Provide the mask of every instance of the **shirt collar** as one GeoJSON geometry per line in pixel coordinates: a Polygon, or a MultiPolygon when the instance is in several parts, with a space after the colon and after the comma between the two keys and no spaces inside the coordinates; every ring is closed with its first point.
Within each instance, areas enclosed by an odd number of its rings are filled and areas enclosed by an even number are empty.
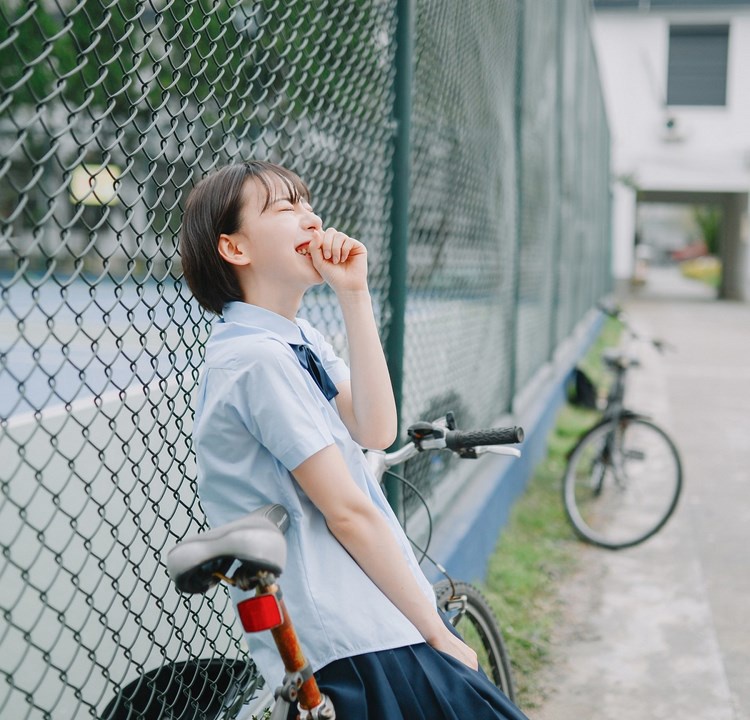
{"type": "Polygon", "coordinates": [[[246,326],[262,328],[279,336],[287,343],[300,344],[306,342],[297,323],[264,308],[239,301],[234,301],[225,304],[221,321],[234,323],[246,326]]]}

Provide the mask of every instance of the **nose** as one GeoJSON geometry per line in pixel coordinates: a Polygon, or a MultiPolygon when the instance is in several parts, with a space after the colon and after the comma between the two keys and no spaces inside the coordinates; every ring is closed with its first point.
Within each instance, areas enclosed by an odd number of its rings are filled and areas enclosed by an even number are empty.
{"type": "Polygon", "coordinates": [[[322,221],[320,217],[311,209],[305,209],[302,222],[305,229],[319,230],[322,229],[322,221]]]}

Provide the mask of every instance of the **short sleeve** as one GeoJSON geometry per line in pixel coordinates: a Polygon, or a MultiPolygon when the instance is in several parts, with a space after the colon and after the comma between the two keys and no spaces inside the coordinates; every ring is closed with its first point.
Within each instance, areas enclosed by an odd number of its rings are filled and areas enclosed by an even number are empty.
{"type": "Polygon", "coordinates": [[[297,360],[290,349],[281,343],[271,342],[257,349],[253,357],[237,374],[233,386],[231,403],[250,433],[276,458],[290,471],[319,451],[335,442],[323,410],[307,384],[297,360]]]}
{"type": "Polygon", "coordinates": [[[345,361],[338,356],[332,346],[319,331],[306,321],[300,319],[299,324],[303,334],[304,339],[311,345],[318,356],[334,384],[349,380],[350,378],[350,370],[345,361]]]}

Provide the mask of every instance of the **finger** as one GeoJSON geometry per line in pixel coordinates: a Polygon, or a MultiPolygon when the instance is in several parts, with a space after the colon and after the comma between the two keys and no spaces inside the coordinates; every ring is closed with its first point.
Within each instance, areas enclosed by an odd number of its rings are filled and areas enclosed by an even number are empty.
{"type": "Polygon", "coordinates": [[[353,247],[355,241],[347,236],[344,241],[341,247],[340,262],[344,263],[348,258],[353,247]]]}
{"type": "Polygon", "coordinates": [[[354,238],[349,238],[351,242],[351,246],[349,250],[349,254],[353,255],[357,255],[366,254],[367,250],[364,244],[360,241],[354,238]]]}
{"type": "Polygon", "coordinates": [[[457,652],[455,655],[462,663],[471,668],[475,670],[478,668],[478,661],[476,653],[470,652],[457,652]]]}
{"type": "Polygon", "coordinates": [[[308,246],[308,251],[321,251],[323,243],[323,235],[321,231],[316,230],[313,234],[313,238],[310,242],[308,246]]]}
{"type": "Polygon", "coordinates": [[[344,262],[353,256],[366,255],[367,251],[365,245],[354,238],[347,236],[346,240],[342,248],[342,255],[341,262],[344,262]]]}
{"type": "Polygon", "coordinates": [[[323,234],[318,232],[311,241],[308,247],[308,251],[310,254],[313,265],[319,272],[324,262],[323,250],[324,240],[323,234]]]}
{"type": "Polygon", "coordinates": [[[323,249],[323,257],[328,260],[330,260],[332,256],[332,248],[335,236],[339,232],[334,228],[327,228],[324,234],[322,251],[323,249]]]}
{"type": "Polygon", "coordinates": [[[333,238],[331,248],[331,259],[334,264],[339,263],[342,259],[342,249],[348,237],[343,233],[338,232],[333,238]]]}
{"type": "Polygon", "coordinates": [[[462,641],[459,640],[456,649],[456,657],[469,667],[475,670],[478,668],[478,657],[476,652],[469,646],[462,641]]]}

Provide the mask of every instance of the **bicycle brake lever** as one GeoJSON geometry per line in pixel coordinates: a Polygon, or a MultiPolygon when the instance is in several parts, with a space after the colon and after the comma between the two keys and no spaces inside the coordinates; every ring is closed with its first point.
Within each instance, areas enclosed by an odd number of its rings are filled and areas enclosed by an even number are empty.
{"type": "Polygon", "coordinates": [[[443,437],[443,430],[440,428],[428,422],[421,421],[413,424],[407,430],[407,435],[413,440],[423,440],[429,438],[443,437]]]}
{"type": "Polygon", "coordinates": [[[445,447],[445,434],[443,428],[428,422],[421,421],[410,426],[407,431],[407,434],[419,451],[431,449],[439,449],[445,447]]]}
{"type": "Polygon", "coordinates": [[[482,446],[475,448],[477,454],[490,453],[501,455],[506,455],[519,458],[523,455],[519,449],[505,446],[482,446]]]}

